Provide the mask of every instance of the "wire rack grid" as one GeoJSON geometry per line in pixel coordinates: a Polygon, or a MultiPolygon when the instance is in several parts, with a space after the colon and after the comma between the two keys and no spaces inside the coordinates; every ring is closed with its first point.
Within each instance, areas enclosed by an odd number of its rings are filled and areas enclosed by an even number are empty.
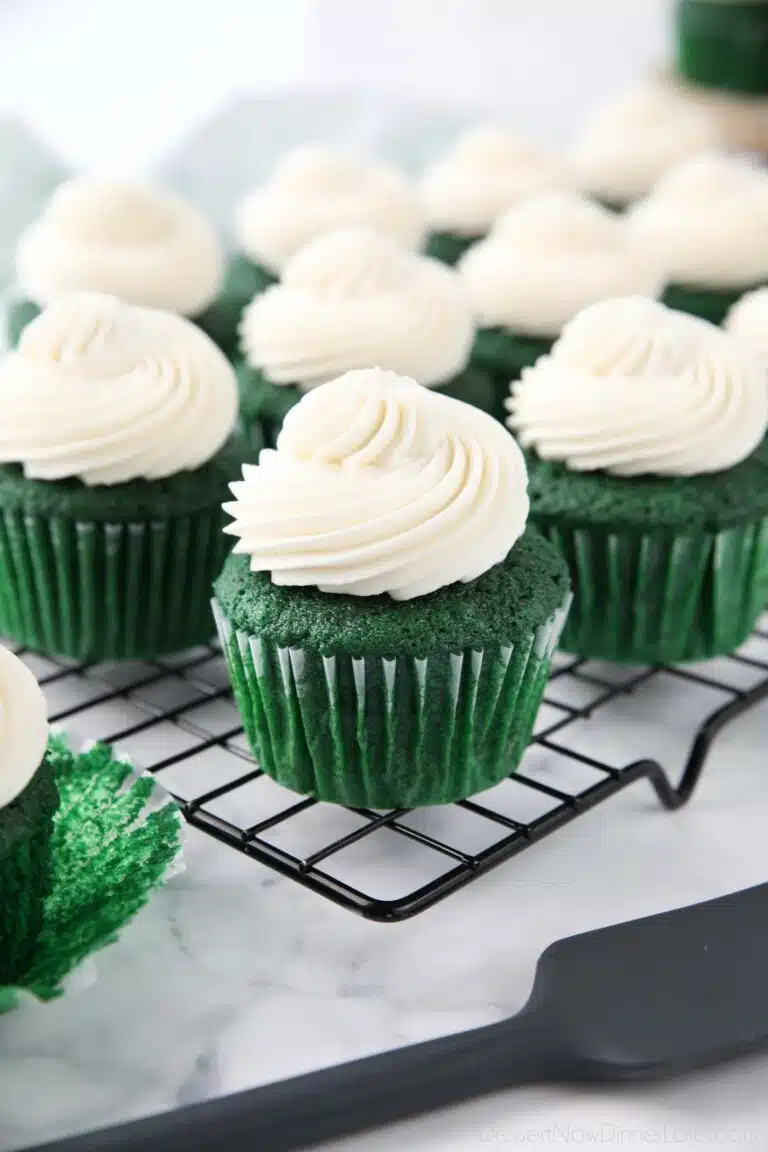
{"type": "Polygon", "coordinates": [[[677,809],[693,795],[713,741],[722,728],[768,695],[768,615],[745,646],[726,658],[703,665],[679,667],[625,667],[580,660],[558,654],[539,717],[534,741],[518,771],[493,790],[445,809],[379,811],[337,808],[284,790],[261,771],[248,750],[230,690],[224,660],[216,644],[148,663],[84,665],[16,649],[37,676],[48,698],[50,719],[79,739],[101,739],[159,777],[193,826],[331,900],[372,920],[396,922],[421,912],[641,778],[648,780],[664,808],[677,809]],[[590,747],[611,706],[650,690],[668,700],[675,681],[699,690],[715,702],[702,723],[687,733],[689,751],[681,770],[671,772],[655,759],[641,758],[614,764],[578,746],[590,747]],[[389,889],[384,895],[370,877],[389,876],[389,889]]]}

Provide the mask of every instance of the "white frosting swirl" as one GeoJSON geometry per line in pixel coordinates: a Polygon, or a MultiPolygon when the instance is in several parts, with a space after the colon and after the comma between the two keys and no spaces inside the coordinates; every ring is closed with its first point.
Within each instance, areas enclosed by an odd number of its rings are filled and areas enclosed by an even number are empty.
{"type": "Polygon", "coordinates": [[[423,241],[423,223],[416,193],[405,176],[385,164],[350,156],[322,146],[306,146],[287,153],[275,168],[269,181],[246,196],[237,212],[236,229],[242,248],[255,261],[278,273],[296,251],[321,234],[341,227],[366,227],[381,233],[407,249],[417,249],[423,241]]]}
{"type": "Polygon", "coordinates": [[[707,152],[678,166],[661,179],[649,197],[637,205],[628,216],[628,222],[638,241],[664,271],[669,282],[717,289],[750,286],[768,278],[768,171],[746,158],[707,152]]]}
{"type": "Polygon", "coordinates": [[[21,660],[0,644],[0,811],[20,795],[32,780],[43,761],[48,739],[47,707],[44,695],[32,673],[21,660]]]}
{"type": "Polygon", "coordinates": [[[306,391],[349,370],[375,364],[411,376],[424,385],[438,385],[462,371],[468,362],[475,330],[468,300],[457,273],[438,262],[403,250],[386,238],[365,230],[347,230],[325,234],[306,246],[286,266],[281,283],[258,295],[245,311],[240,329],[242,349],[251,365],[260,369],[269,381],[279,384],[295,383],[306,391]]]}
{"type": "Polygon", "coordinates": [[[307,394],[287,416],[275,450],[262,451],[258,467],[245,467],[243,481],[232,485],[235,501],[224,508],[235,520],[226,530],[239,538],[234,551],[249,554],[252,571],[270,571],[274,584],[315,585],[325,592],[367,596],[386,593],[399,601],[425,595],[454,582],[469,582],[503,560],[524,530],[528,512],[527,475],[523,456],[504,428],[487,414],[391,373],[371,369],[349,373],[307,394]]]}
{"type": "Polygon", "coordinates": [[[564,461],[568,468],[579,471],[604,470],[624,477],[645,474],[684,476],[721,471],[743,461],[761,443],[768,427],[768,391],[760,362],[734,338],[705,321],[669,309],[654,301],[638,297],[604,301],[585,310],[567,326],[551,354],[526,371],[506,404],[511,414],[508,423],[524,447],[533,447],[541,458],[564,461]]]}
{"type": "Polygon", "coordinates": [[[503,129],[489,126],[466,133],[460,137],[453,151],[429,168],[422,177],[420,188],[428,225],[435,231],[446,231],[471,237],[485,234],[503,211],[524,198],[543,191],[567,186],[568,180],[563,160],[552,151],[524,140],[503,129]]]}
{"type": "Polygon", "coordinates": [[[232,366],[208,337],[192,323],[175,314],[133,307],[111,297],[93,293],[72,293],[57,300],[24,329],[18,348],[0,364],[0,462],[21,463],[27,476],[48,481],[78,476],[86,485],[115,484],[139,478],[153,480],[200,467],[220,449],[233,430],[237,415],[237,388],[232,366]]]}
{"type": "Polygon", "coordinates": [[[631,294],[657,295],[662,286],[657,272],[634,243],[621,217],[574,193],[553,192],[529,199],[502,214],[486,240],[471,247],[458,266],[480,326],[501,326],[534,336],[553,337],[583,308],[602,299],[631,294]]]}
{"type": "Polygon", "coordinates": [[[625,203],[646,195],[664,172],[677,163],[691,156],[719,145],[719,138],[712,117],[667,86],[652,84],[626,92],[598,112],[575,142],[570,155],[570,165],[575,182],[582,190],[610,202],[625,203]]]}
{"type": "Polygon", "coordinates": [[[84,176],[65,183],[57,188],[40,218],[22,236],[17,249],[17,275],[22,291],[38,305],[46,305],[69,291],[95,291],[117,296],[130,304],[163,309],[191,316],[201,313],[218,294],[223,280],[223,257],[213,227],[198,209],[178,196],[138,183],[84,176]]]}
{"type": "Polygon", "coordinates": [[[743,341],[760,357],[764,364],[768,366],[768,286],[745,294],[730,310],[724,323],[724,328],[734,336],[743,341]]]}

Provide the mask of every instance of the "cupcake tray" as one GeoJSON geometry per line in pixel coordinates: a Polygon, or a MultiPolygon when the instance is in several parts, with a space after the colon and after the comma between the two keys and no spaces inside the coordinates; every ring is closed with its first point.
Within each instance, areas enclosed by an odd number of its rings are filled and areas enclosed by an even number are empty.
{"type": "Polygon", "coordinates": [[[230,691],[223,657],[216,644],[148,663],[83,665],[21,652],[46,691],[52,722],[81,739],[103,739],[153,773],[175,798],[189,824],[332,901],[373,921],[394,922],[416,915],[642,778],[646,779],[665,809],[677,809],[691,799],[717,733],[768,695],[768,615],[746,644],[732,656],[702,665],[679,667],[626,667],[582,661],[558,653],[533,742],[516,774],[477,798],[439,809],[376,811],[338,808],[288,792],[262,773],[248,751],[230,691]],[[621,710],[642,695],[646,699],[643,719],[650,736],[657,709],[659,722],[675,725],[688,750],[682,769],[641,754],[642,728],[621,710]],[[678,708],[677,694],[701,693],[695,722],[679,730],[691,708],[678,708]],[[608,757],[607,727],[616,724],[617,708],[620,722],[608,757]],[[386,893],[370,882],[375,877],[389,877],[386,893]],[[611,763],[622,740],[621,763],[611,763]]]}

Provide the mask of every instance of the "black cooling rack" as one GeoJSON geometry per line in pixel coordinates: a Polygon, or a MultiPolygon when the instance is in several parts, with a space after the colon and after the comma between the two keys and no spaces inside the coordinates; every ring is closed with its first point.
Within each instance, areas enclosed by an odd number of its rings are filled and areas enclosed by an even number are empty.
{"type": "Polygon", "coordinates": [[[225,662],[215,644],[151,663],[82,665],[19,651],[45,688],[51,720],[80,739],[103,739],[153,773],[178,802],[189,824],[344,907],[373,920],[397,922],[424,910],[638,780],[647,779],[664,808],[677,809],[691,797],[719,730],[768,695],[768,616],[745,645],[734,655],[703,665],[679,667],[623,667],[557,656],[533,742],[518,772],[488,793],[443,809],[378,811],[336,808],[286,791],[262,773],[249,753],[229,690],[225,662]],[[614,765],[585,750],[597,746],[609,711],[641,693],[649,693],[674,717],[676,685],[703,692],[706,719],[686,734],[690,752],[676,771],[652,758],[632,758],[632,741],[643,738],[631,723],[621,727],[627,750],[621,765],[614,765]]]}

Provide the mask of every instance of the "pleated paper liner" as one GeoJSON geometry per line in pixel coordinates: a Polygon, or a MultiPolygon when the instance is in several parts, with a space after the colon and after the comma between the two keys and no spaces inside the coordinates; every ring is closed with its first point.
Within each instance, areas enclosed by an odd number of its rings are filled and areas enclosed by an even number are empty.
{"type": "Polygon", "coordinates": [[[745,641],[768,602],[768,519],[757,523],[712,534],[680,535],[659,531],[618,533],[594,527],[571,528],[537,520],[537,527],[559,549],[569,566],[574,587],[573,604],[561,638],[561,648],[581,657],[650,664],[701,660],[730,653],[745,641]]]}
{"type": "Polygon", "coordinates": [[[424,254],[449,266],[455,266],[466,251],[483,237],[469,237],[449,232],[439,231],[429,234],[424,254]]]}
{"type": "Polygon", "coordinates": [[[549,673],[550,662],[568,610],[568,601],[523,643],[476,650],[435,652],[422,658],[353,657],[345,653],[327,655],[302,647],[279,648],[268,636],[247,635],[231,626],[216,600],[212,606],[249,745],[264,771],[287,788],[333,803],[370,808],[411,807],[449,803],[492,787],[513,772],[528,744],[549,673]]]}
{"type": "Polygon", "coordinates": [[[725,3],[719,0],[678,0],[676,25],[677,67],[682,76],[703,86],[756,96],[768,94],[768,8],[765,3],[752,0],[725,3]]]}
{"type": "Polygon", "coordinates": [[[63,735],[51,737],[48,755],[53,766],[61,802],[53,823],[53,884],[45,905],[42,929],[31,961],[11,985],[0,986],[0,1012],[16,1006],[28,995],[46,1001],[60,996],[71,973],[95,952],[112,943],[158,887],[179,865],[182,843],[181,820],[178,810],[152,776],[138,774],[128,761],[113,759],[110,748],[98,744],[78,754],[72,751],[63,735]]]}
{"type": "Polygon", "coordinates": [[[52,885],[52,839],[54,815],[59,804],[53,764],[47,756],[29,783],[11,803],[0,810],[0,986],[19,972],[25,971],[31,962],[42,925],[44,904],[52,885]]]}
{"type": "Polygon", "coordinates": [[[210,612],[210,588],[229,548],[222,529],[225,518],[218,505],[193,515],[145,522],[85,523],[62,517],[27,514],[17,509],[0,510],[0,634],[28,648],[81,660],[138,659],[187,648],[209,641],[214,630],[210,612]]]}

